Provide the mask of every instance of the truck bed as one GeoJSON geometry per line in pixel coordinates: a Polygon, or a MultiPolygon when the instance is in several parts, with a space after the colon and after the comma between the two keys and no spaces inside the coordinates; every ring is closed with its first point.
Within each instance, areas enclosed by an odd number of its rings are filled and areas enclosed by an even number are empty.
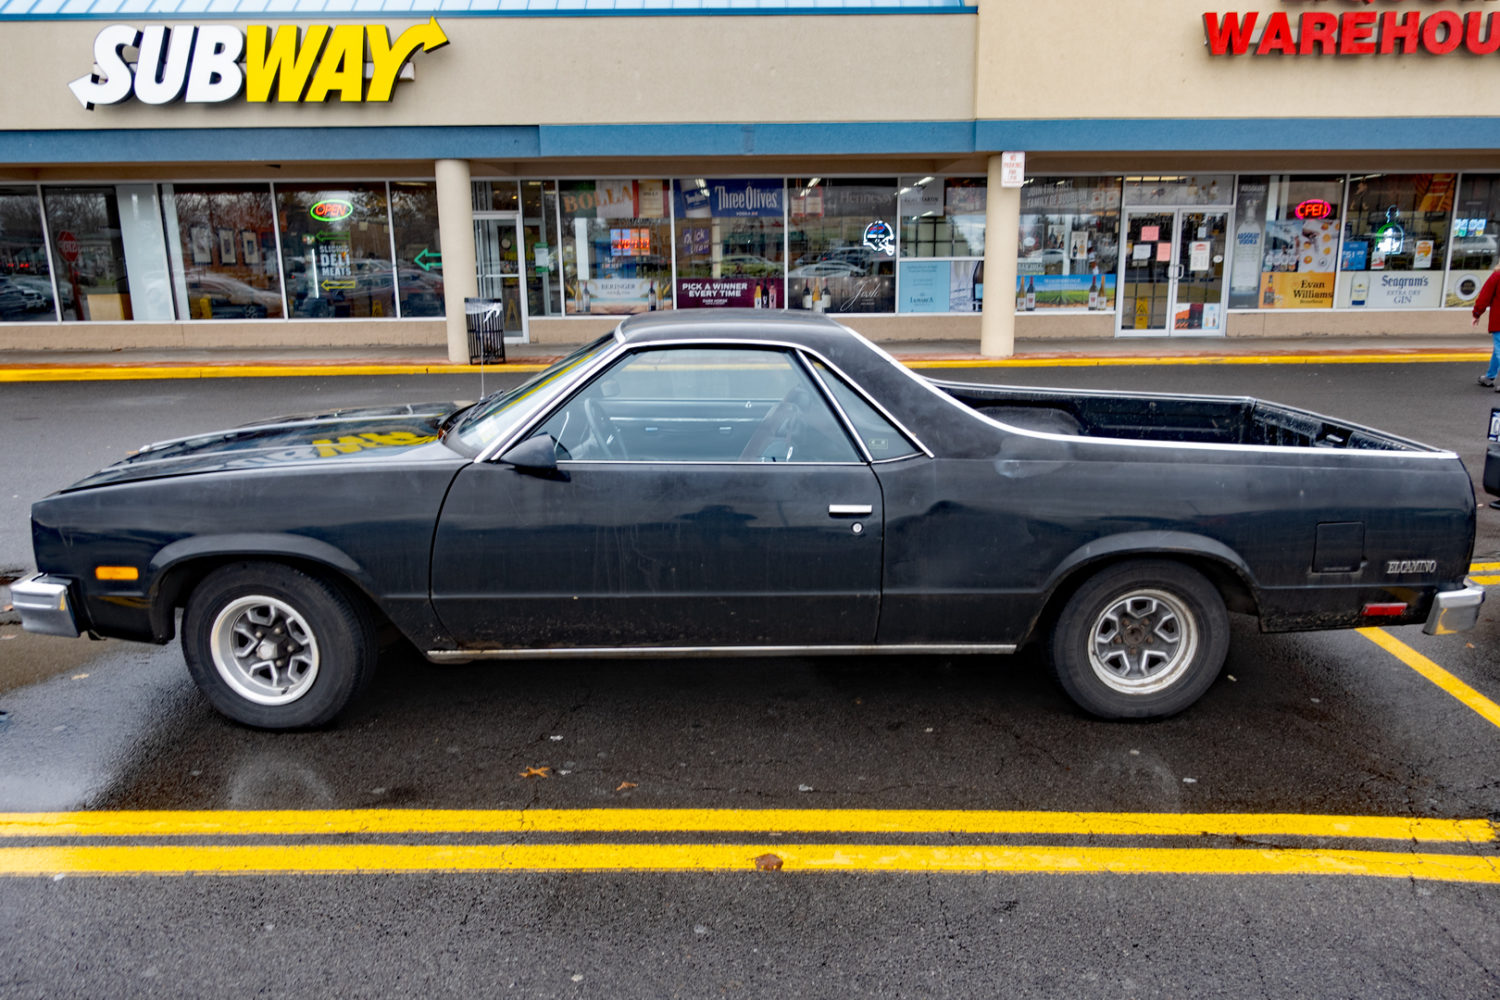
{"type": "Polygon", "coordinates": [[[939,389],[991,419],[1026,430],[1088,437],[1274,447],[1297,447],[1418,452],[1437,452],[1434,448],[1370,428],[1325,417],[1315,413],[1247,397],[1217,397],[1002,386],[932,380],[939,389]]]}

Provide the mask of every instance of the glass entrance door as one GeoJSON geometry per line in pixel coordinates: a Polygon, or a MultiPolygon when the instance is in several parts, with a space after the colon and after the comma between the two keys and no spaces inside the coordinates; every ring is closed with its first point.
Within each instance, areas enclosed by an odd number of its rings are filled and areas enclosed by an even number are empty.
{"type": "Polygon", "coordinates": [[[1175,280],[1175,255],[1173,251],[1176,224],[1175,211],[1156,211],[1126,212],[1125,245],[1121,258],[1121,275],[1119,279],[1119,332],[1123,335],[1165,335],[1169,329],[1175,280]]]}
{"type": "Polygon", "coordinates": [[[1178,213],[1177,261],[1173,333],[1193,335],[1222,335],[1224,319],[1226,241],[1228,212],[1221,210],[1183,210],[1178,213]]]}
{"type": "Polygon", "coordinates": [[[1121,336],[1222,335],[1224,326],[1225,258],[1228,211],[1213,209],[1157,209],[1125,212],[1126,249],[1121,258],[1118,331],[1121,336]]]}
{"type": "Polygon", "coordinates": [[[520,220],[514,213],[476,213],[474,220],[475,251],[479,298],[500,301],[504,332],[507,341],[525,343],[528,339],[527,317],[524,298],[524,251],[520,236],[520,220]]]}

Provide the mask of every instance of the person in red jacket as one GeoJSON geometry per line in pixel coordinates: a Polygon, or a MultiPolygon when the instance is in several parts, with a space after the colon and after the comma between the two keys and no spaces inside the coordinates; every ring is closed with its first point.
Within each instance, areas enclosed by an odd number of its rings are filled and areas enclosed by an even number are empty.
{"type": "MultiPolygon", "coordinates": [[[[1500,301],[1495,301],[1500,293],[1500,268],[1489,275],[1474,303],[1472,325],[1477,326],[1480,318],[1488,308],[1489,312],[1488,328],[1493,340],[1492,354],[1486,373],[1478,378],[1478,382],[1481,386],[1494,387],[1496,378],[1500,373],[1500,301]]],[[[1500,386],[1495,390],[1500,393],[1500,386]]]]}

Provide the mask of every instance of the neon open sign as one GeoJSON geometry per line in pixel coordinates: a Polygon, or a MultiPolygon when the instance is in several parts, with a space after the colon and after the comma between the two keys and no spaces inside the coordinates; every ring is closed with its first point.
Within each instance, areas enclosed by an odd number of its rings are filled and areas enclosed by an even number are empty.
{"type": "Polygon", "coordinates": [[[309,210],[309,214],[315,219],[323,222],[340,221],[353,213],[353,206],[349,201],[338,199],[330,199],[315,203],[309,210]]]}
{"type": "Polygon", "coordinates": [[[1331,217],[1333,210],[1332,204],[1326,200],[1318,199],[1308,199],[1298,204],[1295,209],[1295,216],[1300,219],[1323,219],[1331,217]]]}

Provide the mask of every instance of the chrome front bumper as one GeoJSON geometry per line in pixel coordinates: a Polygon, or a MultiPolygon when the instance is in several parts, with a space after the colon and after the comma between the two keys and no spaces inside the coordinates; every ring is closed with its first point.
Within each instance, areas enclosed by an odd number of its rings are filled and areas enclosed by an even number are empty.
{"type": "Polygon", "coordinates": [[[1485,596],[1483,587],[1466,578],[1461,589],[1439,592],[1436,596],[1423,630],[1427,634],[1439,635],[1456,633],[1474,628],[1485,596]]]}
{"type": "Polygon", "coordinates": [[[12,606],[20,614],[23,628],[30,632],[76,638],[80,632],[73,614],[69,594],[69,581],[65,578],[36,574],[10,584],[12,606]]]}

